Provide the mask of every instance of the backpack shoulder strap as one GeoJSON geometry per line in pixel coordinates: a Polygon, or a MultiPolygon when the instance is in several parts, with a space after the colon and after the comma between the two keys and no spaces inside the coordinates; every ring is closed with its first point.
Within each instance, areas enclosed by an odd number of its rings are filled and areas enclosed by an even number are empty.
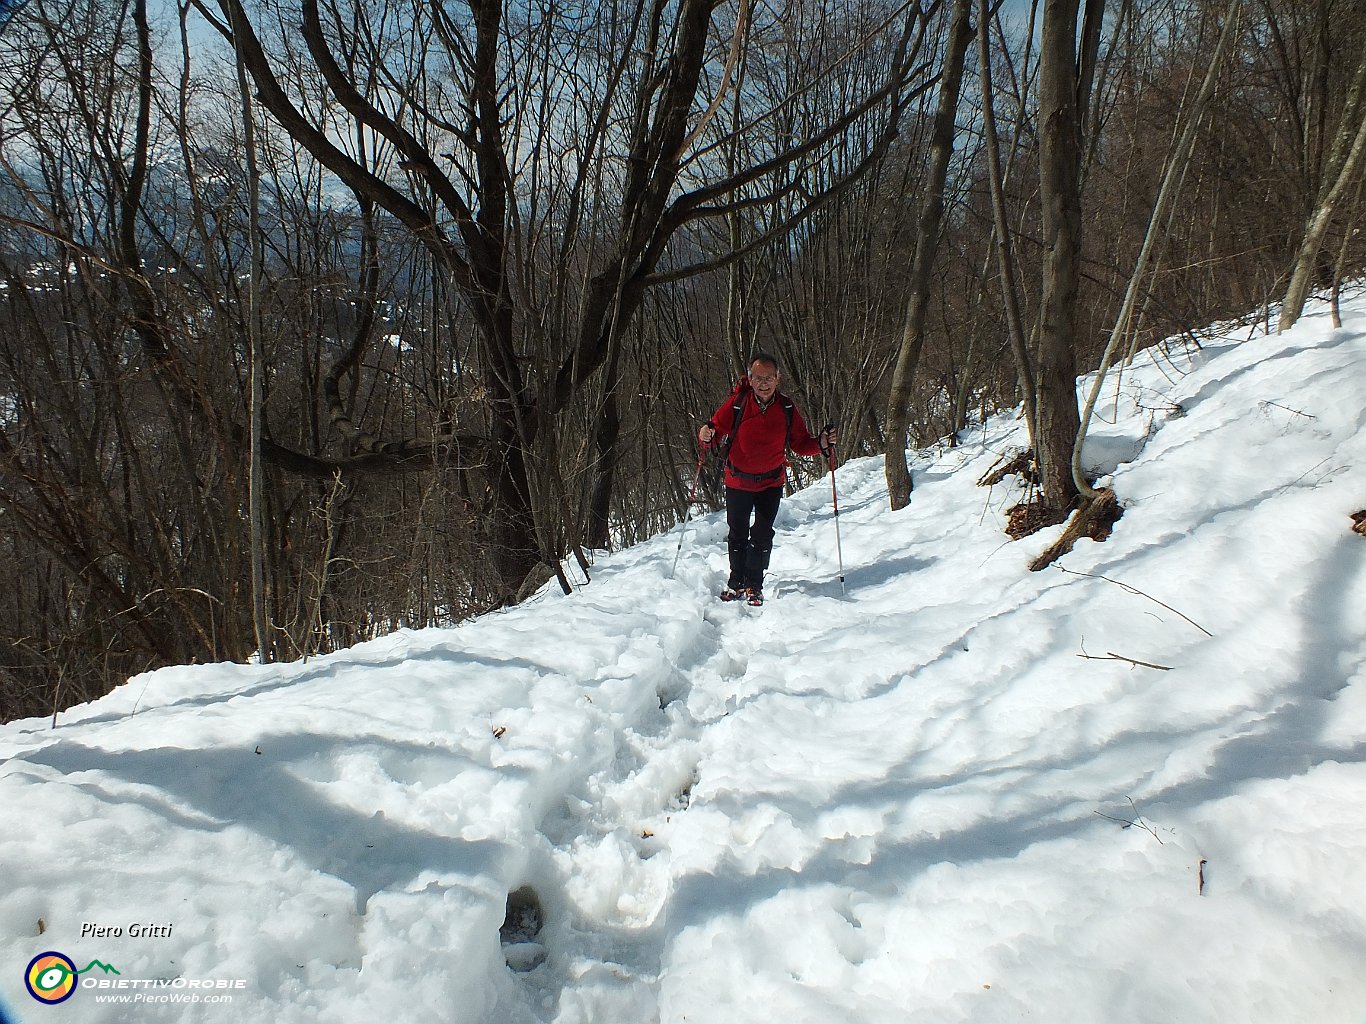
{"type": "Polygon", "coordinates": [[[732,397],[733,421],[727,444],[727,452],[733,443],[743,416],[745,402],[751,390],[747,376],[741,376],[732,397]]]}

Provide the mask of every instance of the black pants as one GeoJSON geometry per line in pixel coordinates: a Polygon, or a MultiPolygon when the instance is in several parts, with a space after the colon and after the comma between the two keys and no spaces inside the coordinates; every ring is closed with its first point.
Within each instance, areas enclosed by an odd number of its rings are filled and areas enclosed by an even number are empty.
{"type": "Polygon", "coordinates": [[[774,534],[774,524],[784,488],[780,485],[757,492],[727,487],[726,494],[730,572],[728,584],[733,590],[743,587],[762,589],[764,574],[769,564],[774,534]]]}

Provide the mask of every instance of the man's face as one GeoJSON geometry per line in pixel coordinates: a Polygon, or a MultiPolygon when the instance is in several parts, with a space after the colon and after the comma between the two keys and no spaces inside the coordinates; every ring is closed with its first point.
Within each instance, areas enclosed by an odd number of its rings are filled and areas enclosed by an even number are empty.
{"type": "Polygon", "coordinates": [[[761,401],[768,402],[777,391],[780,379],[780,374],[776,367],[764,362],[757,361],[752,363],[749,372],[749,380],[753,390],[761,401]]]}

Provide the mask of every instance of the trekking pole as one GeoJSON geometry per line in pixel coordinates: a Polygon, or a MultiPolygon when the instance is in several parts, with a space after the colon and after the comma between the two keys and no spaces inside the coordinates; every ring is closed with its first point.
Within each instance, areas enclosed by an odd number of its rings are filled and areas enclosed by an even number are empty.
{"type": "Polygon", "coordinates": [[[694,477],[690,491],[684,518],[672,567],[668,575],[670,579],[674,577],[681,552],[696,493],[701,477],[707,450],[704,446],[699,453],[694,477]]]}
{"type": "MultiPolygon", "coordinates": [[[[830,472],[833,511],[835,526],[837,553],[839,569],[839,578],[842,596],[847,596],[840,529],[839,516],[840,516],[835,476],[836,465],[835,461],[834,446],[823,449],[826,456],[830,472]]],[[[822,429],[822,434],[827,435],[834,427],[833,422],[822,429]]]]}

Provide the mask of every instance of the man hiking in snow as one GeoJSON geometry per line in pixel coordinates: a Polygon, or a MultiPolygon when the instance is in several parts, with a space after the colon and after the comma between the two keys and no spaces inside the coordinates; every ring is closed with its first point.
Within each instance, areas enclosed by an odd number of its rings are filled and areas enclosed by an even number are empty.
{"type": "Polygon", "coordinates": [[[751,606],[763,604],[763,577],[769,563],[774,533],[774,524],[786,480],[787,450],[806,457],[828,452],[837,442],[837,431],[830,425],[813,437],[793,403],[778,390],[781,376],[776,358],[760,352],[751,362],[748,376],[742,378],[731,395],[697,434],[704,447],[716,443],[719,438],[728,438],[721,451],[724,456],[730,571],[728,581],[720,596],[724,602],[744,598],[751,606]]]}

